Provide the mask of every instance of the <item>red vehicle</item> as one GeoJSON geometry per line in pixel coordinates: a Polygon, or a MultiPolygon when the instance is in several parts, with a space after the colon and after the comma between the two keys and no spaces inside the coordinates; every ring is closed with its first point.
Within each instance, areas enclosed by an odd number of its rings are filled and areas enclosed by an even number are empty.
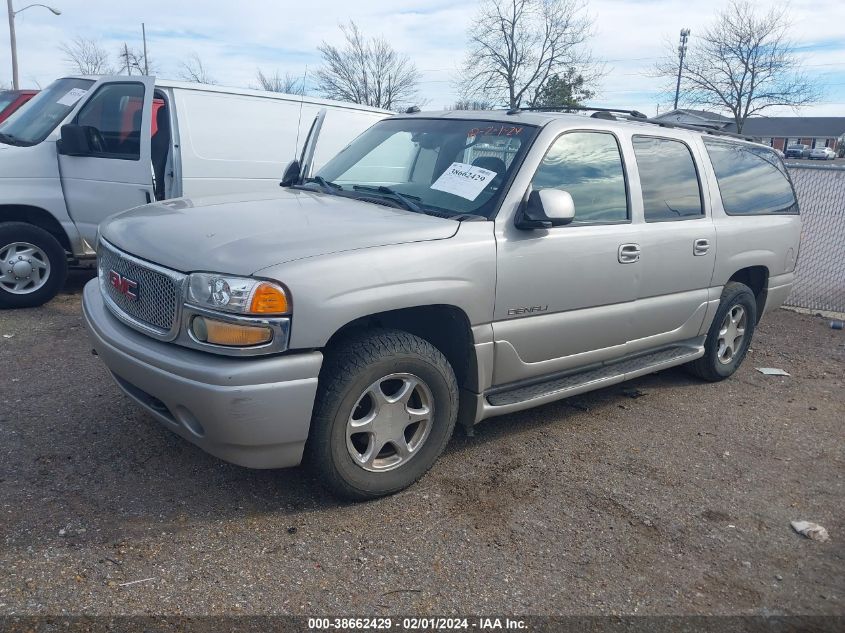
{"type": "Polygon", "coordinates": [[[39,92],[36,90],[10,90],[0,92],[0,124],[13,113],[39,92]]]}

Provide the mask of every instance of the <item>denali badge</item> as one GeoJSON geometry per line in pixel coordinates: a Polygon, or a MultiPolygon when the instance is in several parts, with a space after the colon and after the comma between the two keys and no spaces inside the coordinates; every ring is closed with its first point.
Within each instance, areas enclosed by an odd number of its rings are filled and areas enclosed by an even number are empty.
{"type": "Polygon", "coordinates": [[[109,282],[112,287],[131,301],[136,301],[138,298],[138,282],[135,281],[121,275],[117,272],[113,270],[109,270],[109,282]]]}
{"type": "Polygon", "coordinates": [[[531,313],[544,312],[548,310],[548,305],[541,306],[536,306],[526,307],[512,308],[508,309],[508,316],[529,314],[531,313]]]}

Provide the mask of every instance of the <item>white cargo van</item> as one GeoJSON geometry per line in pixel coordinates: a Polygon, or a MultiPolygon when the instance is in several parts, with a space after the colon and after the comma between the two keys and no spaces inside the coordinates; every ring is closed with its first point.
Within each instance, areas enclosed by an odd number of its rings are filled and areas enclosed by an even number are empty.
{"type": "Polygon", "coordinates": [[[152,77],[115,76],[111,77],[67,77],[55,81],[0,126],[0,308],[37,306],[49,300],[63,287],[68,263],[85,265],[93,259],[98,224],[110,214],[157,200],[246,192],[276,192],[286,164],[297,157],[317,113],[324,111],[320,141],[310,164],[317,168],[362,132],[391,113],[352,104],[268,92],[159,80],[152,77]]]}

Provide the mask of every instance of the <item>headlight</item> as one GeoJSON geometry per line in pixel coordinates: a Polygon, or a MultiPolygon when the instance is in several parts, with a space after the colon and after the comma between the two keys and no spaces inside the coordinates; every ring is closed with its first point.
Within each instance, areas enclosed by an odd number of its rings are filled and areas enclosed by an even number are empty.
{"type": "Polygon", "coordinates": [[[188,293],[188,303],[211,309],[249,315],[280,315],[290,312],[290,302],[286,292],[280,285],[262,280],[209,273],[194,273],[189,276],[188,293]]]}

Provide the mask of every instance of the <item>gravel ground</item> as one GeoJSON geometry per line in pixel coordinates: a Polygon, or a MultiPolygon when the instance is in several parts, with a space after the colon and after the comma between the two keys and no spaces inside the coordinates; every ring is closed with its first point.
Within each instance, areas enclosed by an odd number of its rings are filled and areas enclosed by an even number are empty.
{"type": "Polygon", "coordinates": [[[251,471],[222,463],[175,436],[137,410],[113,385],[102,363],[91,354],[80,315],[80,289],[87,275],[74,273],[67,292],[40,310],[0,312],[0,614],[266,614],[347,615],[508,613],[523,614],[845,614],[845,440],[845,332],[832,330],[822,318],[779,310],[767,317],[740,372],[727,382],[705,385],[677,369],[482,424],[473,439],[457,435],[433,470],[414,487],[390,498],[357,505],[336,502],[305,470],[251,471]],[[803,539],[789,527],[793,519],[813,520],[827,527],[832,539],[827,544],[803,539]],[[753,370],[758,366],[782,367],[792,377],[766,377],[753,370]],[[632,387],[644,394],[636,399],[622,393],[632,387]]]}

